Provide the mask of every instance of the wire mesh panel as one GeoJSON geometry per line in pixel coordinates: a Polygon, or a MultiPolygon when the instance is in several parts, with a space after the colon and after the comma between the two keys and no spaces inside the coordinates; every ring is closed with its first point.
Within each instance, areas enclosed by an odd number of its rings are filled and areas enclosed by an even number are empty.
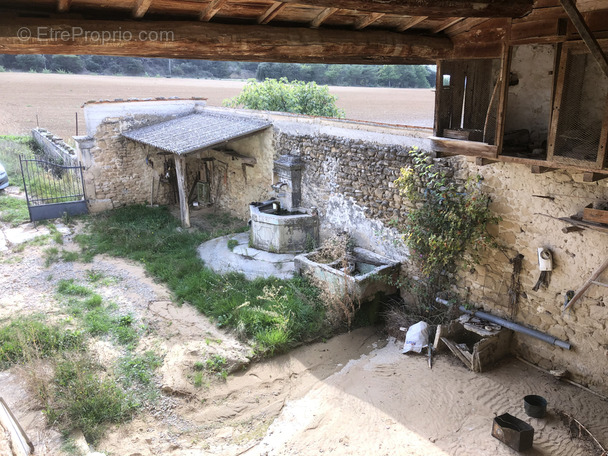
{"type": "Polygon", "coordinates": [[[35,159],[25,159],[20,156],[20,161],[30,217],[32,221],[61,217],[65,213],[72,215],[79,215],[87,212],[84,190],[82,170],[82,166],[63,166],[45,160],[35,159]]]}
{"type": "Polygon", "coordinates": [[[598,161],[603,122],[606,115],[608,88],[608,78],[601,70],[598,64],[590,54],[577,48],[570,48],[564,50],[558,83],[558,94],[557,105],[554,114],[555,137],[552,143],[554,160],[569,163],[592,163],[598,161]]]}
{"type": "Polygon", "coordinates": [[[500,68],[500,59],[480,59],[478,60],[462,60],[442,62],[441,68],[440,85],[437,89],[440,93],[439,109],[437,119],[437,135],[449,138],[485,142],[493,145],[495,141],[499,95],[498,85],[500,68]]]}

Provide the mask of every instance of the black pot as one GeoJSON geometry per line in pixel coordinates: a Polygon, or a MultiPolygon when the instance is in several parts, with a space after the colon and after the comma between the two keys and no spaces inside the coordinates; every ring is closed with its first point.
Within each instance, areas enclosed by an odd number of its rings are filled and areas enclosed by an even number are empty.
{"type": "Polygon", "coordinates": [[[528,416],[536,418],[544,418],[546,411],[547,403],[546,399],[540,396],[536,395],[528,395],[524,397],[524,406],[525,412],[528,416]]]}

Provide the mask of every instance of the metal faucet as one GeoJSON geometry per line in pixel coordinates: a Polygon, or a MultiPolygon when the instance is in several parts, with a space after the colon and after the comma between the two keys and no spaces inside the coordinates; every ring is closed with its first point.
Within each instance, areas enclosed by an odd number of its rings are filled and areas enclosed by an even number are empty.
{"type": "Polygon", "coordinates": [[[288,183],[284,182],[279,182],[275,184],[271,184],[271,187],[274,191],[279,192],[282,186],[288,186],[288,183]]]}

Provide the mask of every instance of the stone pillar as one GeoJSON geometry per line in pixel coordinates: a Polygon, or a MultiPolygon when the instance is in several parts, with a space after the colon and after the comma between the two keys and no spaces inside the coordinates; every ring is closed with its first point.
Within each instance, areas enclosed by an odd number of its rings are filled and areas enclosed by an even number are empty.
{"type": "Polygon", "coordinates": [[[287,155],[282,155],[274,163],[274,184],[277,188],[279,200],[282,208],[291,211],[300,206],[301,202],[301,178],[303,165],[299,157],[287,155]]]}

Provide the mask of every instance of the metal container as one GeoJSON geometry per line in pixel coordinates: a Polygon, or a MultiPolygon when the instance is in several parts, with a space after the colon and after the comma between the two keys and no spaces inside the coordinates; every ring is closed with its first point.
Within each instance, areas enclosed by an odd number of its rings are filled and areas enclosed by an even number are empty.
{"type": "Polygon", "coordinates": [[[528,395],[524,397],[524,409],[526,414],[531,417],[538,418],[544,418],[546,411],[547,403],[546,399],[540,396],[536,395],[528,395]]]}
{"type": "Polygon", "coordinates": [[[506,413],[494,418],[492,430],[492,436],[496,438],[507,445],[511,448],[517,451],[524,451],[531,448],[533,443],[534,428],[527,423],[507,413],[506,413]]]}

